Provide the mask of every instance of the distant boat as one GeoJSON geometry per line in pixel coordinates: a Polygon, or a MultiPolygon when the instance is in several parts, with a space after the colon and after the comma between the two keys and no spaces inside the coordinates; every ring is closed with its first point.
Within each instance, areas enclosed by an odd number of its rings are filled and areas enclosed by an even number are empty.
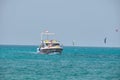
{"type": "Polygon", "coordinates": [[[72,43],[73,47],[75,45],[75,41],[73,39],[72,43]]]}
{"type": "Polygon", "coordinates": [[[44,54],[48,54],[53,53],[61,54],[63,50],[63,48],[60,43],[59,41],[51,39],[52,40],[48,39],[49,34],[50,35],[54,35],[54,33],[51,33],[47,31],[43,32],[41,34],[41,43],[39,48],[37,48],[37,52],[44,54]],[[43,35],[47,36],[47,39],[43,39],[43,35]]]}

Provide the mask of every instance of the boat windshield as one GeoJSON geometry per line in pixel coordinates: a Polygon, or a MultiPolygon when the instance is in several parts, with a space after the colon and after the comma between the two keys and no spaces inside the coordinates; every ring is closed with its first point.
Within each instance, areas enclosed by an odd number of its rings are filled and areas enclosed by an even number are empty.
{"type": "Polygon", "coordinates": [[[59,43],[56,43],[52,44],[52,46],[60,46],[60,44],[59,43]]]}
{"type": "Polygon", "coordinates": [[[50,44],[52,43],[46,43],[46,46],[51,46],[49,45],[54,46],[60,46],[60,44],[58,43],[50,44]]]}
{"type": "Polygon", "coordinates": [[[46,43],[46,46],[49,46],[50,44],[51,43],[46,43]]]}

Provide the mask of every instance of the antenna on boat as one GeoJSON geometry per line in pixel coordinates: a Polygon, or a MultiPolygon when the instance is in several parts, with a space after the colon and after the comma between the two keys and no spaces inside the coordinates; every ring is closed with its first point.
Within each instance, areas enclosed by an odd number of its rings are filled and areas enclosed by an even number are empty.
{"type": "Polygon", "coordinates": [[[41,35],[41,40],[43,40],[43,35],[46,35],[47,36],[47,40],[49,35],[54,35],[56,33],[51,33],[47,31],[44,32],[42,32],[41,35]]]}

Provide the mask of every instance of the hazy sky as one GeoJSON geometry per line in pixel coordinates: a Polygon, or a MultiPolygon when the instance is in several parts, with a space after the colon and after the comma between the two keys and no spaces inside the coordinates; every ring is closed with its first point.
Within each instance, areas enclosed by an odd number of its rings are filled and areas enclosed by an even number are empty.
{"type": "Polygon", "coordinates": [[[120,46],[120,0],[0,0],[0,44],[8,44],[29,45],[39,45],[40,43],[40,33],[45,30],[56,33],[57,34],[53,37],[60,41],[65,45],[72,45],[72,41],[74,40],[76,45],[83,46],[120,46]],[[106,36],[107,38],[107,44],[105,45],[103,41],[106,36]],[[118,32],[116,32],[116,29],[118,29],[118,32]]]}

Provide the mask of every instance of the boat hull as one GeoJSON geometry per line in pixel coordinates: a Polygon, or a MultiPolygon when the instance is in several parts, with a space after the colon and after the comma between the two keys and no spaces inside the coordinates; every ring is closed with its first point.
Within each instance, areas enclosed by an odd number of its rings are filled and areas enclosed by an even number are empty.
{"type": "Polygon", "coordinates": [[[40,53],[45,54],[56,53],[61,54],[63,50],[62,48],[51,48],[47,49],[40,49],[40,53]]]}

